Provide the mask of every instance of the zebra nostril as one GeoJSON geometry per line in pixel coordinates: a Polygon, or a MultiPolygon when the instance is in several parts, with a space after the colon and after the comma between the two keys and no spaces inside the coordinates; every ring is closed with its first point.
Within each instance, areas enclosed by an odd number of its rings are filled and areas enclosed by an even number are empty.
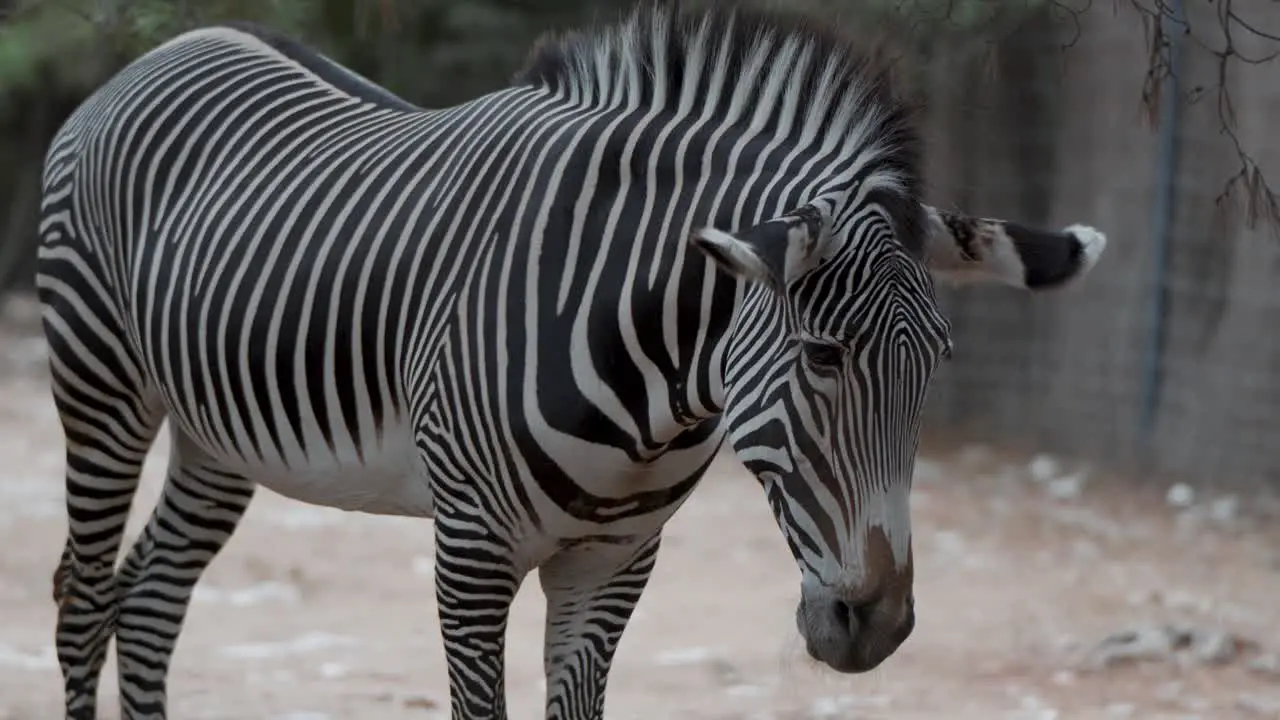
{"type": "Polygon", "coordinates": [[[852,637],[858,634],[860,630],[866,628],[873,620],[877,605],[877,601],[853,602],[842,599],[832,599],[830,606],[831,617],[837,627],[842,629],[852,637]]]}
{"type": "Polygon", "coordinates": [[[833,609],[835,616],[838,621],[842,621],[847,619],[850,611],[849,605],[845,602],[837,599],[833,604],[833,609]]]}
{"type": "Polygon", "coordinates": [[[851,632],[855,631],[859,618],[857,611],[851,604],[843,600],[835,600],[832,605],[832,613],[836,626],[851,632]]]}

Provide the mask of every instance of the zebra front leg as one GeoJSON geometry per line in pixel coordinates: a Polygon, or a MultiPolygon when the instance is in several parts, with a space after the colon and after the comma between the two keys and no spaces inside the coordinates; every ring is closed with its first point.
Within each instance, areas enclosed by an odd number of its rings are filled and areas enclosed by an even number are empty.
{"type": "Polygon", "coordinates": [[[175,438],[165,488],[144,530],[134,544],[121,568],[119,581],[122,598],[116,632],[122,720],[162,719],[167,716],[167,674],[194,588],[204,570],[230,538],[253,497],[254,485],[239,475],[225,472],[212,463],[202,462],[202,456],[181,438],[175,438]]]}
{"type": "Polygon", "coordinates": [[[599,720],[603,717],[607,679],[614,653],[634,609],[641,597],[655,564],[660,542],[660,534],[639,543],[578,545],[561,551],[540,567],[539,577],[547,602],[544,660],[547,684],[547,719],[552,720],[599,720]]]}
{"type": "Polygon", "coordinates": [[[509,544],[498,538],[482,520],[438,509],[436,517],[436,563],[435,574],[439,619],[448,668],[452,720],[507,720],[504,670],[505,636],[510,607],[524,576],[512,560],[515,556],[509,544]]]}

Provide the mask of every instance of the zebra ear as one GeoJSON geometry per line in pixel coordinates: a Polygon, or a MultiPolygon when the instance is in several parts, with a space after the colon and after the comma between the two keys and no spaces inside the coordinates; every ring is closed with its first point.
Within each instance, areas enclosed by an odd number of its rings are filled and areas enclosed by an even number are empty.
{"type": "Polygon", "coordinates": [[[1094,228],[1075,224],[1057,232],[1027,227],[1001,219],[977,218],[925,206],[928,224],[924,261],[931,273],[940,278],[958,284],[994,282],[1035,291],[1062,287],[1086,275],[1096,263],[1106,246],[1106,236],[1094,228]]]}
{"type": "Polygon", "coordinates": [[[821,217],[814,208],[806,207],[781,217],[772,219],[741,232],[731,233],[710,228],[694,231],[689,241],[724,271],[748,281],[766,283],[780,290],[813,267],[819,259],[823,235],[821,217]]]}

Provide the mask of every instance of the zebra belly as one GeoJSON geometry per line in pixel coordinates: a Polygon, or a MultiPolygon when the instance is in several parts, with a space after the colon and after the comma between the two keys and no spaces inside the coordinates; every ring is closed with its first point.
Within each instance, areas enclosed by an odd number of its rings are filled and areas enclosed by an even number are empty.
{"type": "Polygon", "coordinates": [[[428,479],[417,467],[363,466],[308,467],[291,469],[262,467],[246,473],[250,480],[283,496],[309,504],[374,514],[429,518],[434,517],[434,499],[428,479]]]}
{"type": "MultiPolygon", "coordinates": [[[[434,516],[434,496],[428,475],[424,470],[407,427],[387,427],[376,445],[356,451],[350,441],[338,444],[336,452],[326,448],[309,453],[304,463],[292,458],[288,461],[278,456],[265,458],[227,458],[210,446],[202,449],[207,457],[216,458],[219,466],[283,496],[309,504],[365,513],[430,518],[434,516]]],[[[202,444],[193,438],[196,445],[202,444]]]]}

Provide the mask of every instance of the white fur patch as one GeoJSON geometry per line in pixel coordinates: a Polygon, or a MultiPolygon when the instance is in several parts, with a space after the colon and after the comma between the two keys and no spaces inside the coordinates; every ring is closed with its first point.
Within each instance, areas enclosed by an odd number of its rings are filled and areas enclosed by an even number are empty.
{"type": "Polygon", "coordinates": [[[991,240],[988,248],[978,248],[978,252],[983,253],[981,260],[982,271],[990,278],[1015,287],[1026,288],[1026,269],[1021,257],[1013,241],[1004,230],[1003,226],[993,227],[988,225],[982,229],[982,235],[991,240]]]}
{"type": "Polygon", "coordinates": [[[937,209],[923,204],[931,229],[926,252],[926,266],[935,278],[954,286],[988,283],[993,281],[1025,289],[1025,267],[1013,241],[996,221],[981,221],[975,229],[979,236],[973,247],[977,257],[972,259],[964,255],[955,237],[937,209]]]}
{"type": "Polygon", "coordinates": [[[771,281],[771,275],[766,265],[750,246],[732,234],[711,228],[704,228],[693,233],[691,240],[693,244],[709,254],[713,260],[727,271],[745,279],[759,281],[771,281]],[[730,264],[721,262],[722,257],[730,264]]]}
{"type": "Polygon", "coordinates": [[[1081,244],[1084,257],[1082,265],[1075,278],[1080,278],[1087,274],[1094,266],[1106,248],[1107,240],[1106,235],[1092,227],[1079,224],[1074,224],[1065,228],[1063,232],[1072,236],[1081,244]]]}

